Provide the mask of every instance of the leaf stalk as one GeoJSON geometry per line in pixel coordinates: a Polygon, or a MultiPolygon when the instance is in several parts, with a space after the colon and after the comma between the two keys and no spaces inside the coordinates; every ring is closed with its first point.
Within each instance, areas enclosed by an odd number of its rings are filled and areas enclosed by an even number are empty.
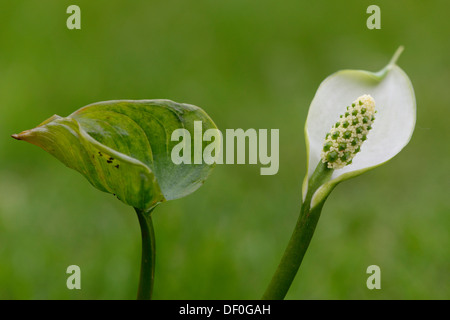
{"type": "Polygon", "coordinates": [[[148,212],[135,208],[138,218],[141,231],[142,243],[142,247],[141,264],[139,284],[137,296],[137,300],[151,300],[153,289],[155,269],[155,238],[153,225],[151,215],[152,209],[148,212]]]}

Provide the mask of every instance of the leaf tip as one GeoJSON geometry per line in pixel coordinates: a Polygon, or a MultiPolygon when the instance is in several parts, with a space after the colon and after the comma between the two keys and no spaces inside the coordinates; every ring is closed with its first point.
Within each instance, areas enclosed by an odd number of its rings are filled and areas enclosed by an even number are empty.
{"type": "Polygon", "coordinates": [[[13,134],[10,136],[16,140],[23,141],[25,141],[34,144],[41,147],[35,140],[35,135],[33,131],[33,129],[29,130],[26,130],[21,132],[17,134],[13,134]]]}
{"type": "Polygon", "coordinates": [[[30,134],[30,130],[25,130],[27,131],[24,131],[18,134],[12,134],[11,137],[17,140],[21,140],[26,141],[30,134]]]}

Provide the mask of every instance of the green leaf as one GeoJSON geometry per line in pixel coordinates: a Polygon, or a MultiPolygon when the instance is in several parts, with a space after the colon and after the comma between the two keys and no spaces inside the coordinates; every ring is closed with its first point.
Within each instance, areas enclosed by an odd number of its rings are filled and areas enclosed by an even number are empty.
{"type": "MultiPolygon", "coordinates": [[[[206,179],[214,166],[203,163],[198,164],[173,164],[171,157],[172,148],[181,142],[171,140],[172,132],[177,129],[188,129],[192,141],[189,145],[194,146],[193,138],[199,133],[194,134],[194,121],[201,121],[202,125],[201,139],[205,130],[217,129],[213,121],[201,108],[191,105],[178,103],[168,100],[119,100],[95,103],[82,108],[65,118],[55,115],[35,128],[12,136],[19,140],[24,140],[40,147],[54,156],[67,166],[83,174],[93,186],[102,191],[116,195],[122,202],[141,210],[148,211],[161,202],[186,196],[200,187],[206,179]]],[[[202,142],[202,151],[206,143],[202,142]]]]}
{"type": "Polygon", "coordinates": [[[322,149],[325,135],[339,119],[339,115],[345,111],[345,107],[356,98],[364,94],[369,94],[375,99],[377,113],[373,128],[361,148],[361,152],[354,158],[351,164],[334,171],[329,181],[319,187],[312,199],[311,207],[315,206],[324,200],[335,186],[343,181],[359,175],[388,161],[401,151],[410,141],[416,123],[416,101],[413,87],[406,73],[395,64],[403,49],[401,46],[395,54],[388,65],[378,72],[372,72],[361,70],[341,70],[327,77],[320,85],[311,103],[305,127],[305,132],[307,151],[307,172],[303,184],[303,200],[308,192],[308,182],[320,160],[320,153],[322,149]]]}

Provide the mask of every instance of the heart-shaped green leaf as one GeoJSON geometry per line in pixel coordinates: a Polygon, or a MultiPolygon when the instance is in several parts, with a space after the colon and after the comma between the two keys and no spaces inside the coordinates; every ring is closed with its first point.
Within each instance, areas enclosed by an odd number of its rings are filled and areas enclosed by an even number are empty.
{"type": "MultiPolygon", "coordinates": [[[[171,140],[171,135],[177,129],[186,129],[191,135],[185,135],[184,139],[202,138],[203,132],[209,129],[217,129],[213,121],[201,108],[191,105],[178,103],[168,100],[120,100],[95,103],[82,108],[65,118],[55,115],[35,128],[13,136],[14,138],[27,141],[40,147],[54,156],[70,168],[75,169],[86,177],[92,185],[100,190],[114,194],[123,202],[140,210],[148,211],[161,202],[182,197],[191,193],[200,187],[206,179],[214,165],[205,163],[195,164],[175,164],[171,158],[172,147],[181,142],[171,140]],[[201,121],[201,133],[194,131],[196,121],[201,121]]],[[[194,146],[194,142],[187,141],[186,146],[194,146]]],[[[202,140],[202,150],[206,145],[202,140]]]]}

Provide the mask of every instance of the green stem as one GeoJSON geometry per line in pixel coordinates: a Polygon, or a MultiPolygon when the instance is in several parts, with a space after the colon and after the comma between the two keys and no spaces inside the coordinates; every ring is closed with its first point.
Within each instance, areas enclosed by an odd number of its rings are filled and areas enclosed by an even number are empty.
{"type": "Polygon", "coordinates": [[[142,250],[141,265],[139,285],[137,297],[138,300],[150,300],[152,295],[154,279],[155,265],[155,239],[153,226],[152,222],[151,215],[152,210],[148,212],[143,211],[135,208],[138,218],[140,226],[142,239],[142,250]]]}
{"type": "Polygon", "coordinates": [[[314,193],[322,184],[330,179],[333,169],[326,168],[328,166],[320,161],[309,181],[307,194],[303,203],[302,203],[300,215],[298,219],[293,233],[282,258],[268,287],[262,298],[265,300],[280,300],[284,299],[298,271],[311,240],[318,222],[325,199],[313,208],[310,208],[311,200],[314,193]]]}

